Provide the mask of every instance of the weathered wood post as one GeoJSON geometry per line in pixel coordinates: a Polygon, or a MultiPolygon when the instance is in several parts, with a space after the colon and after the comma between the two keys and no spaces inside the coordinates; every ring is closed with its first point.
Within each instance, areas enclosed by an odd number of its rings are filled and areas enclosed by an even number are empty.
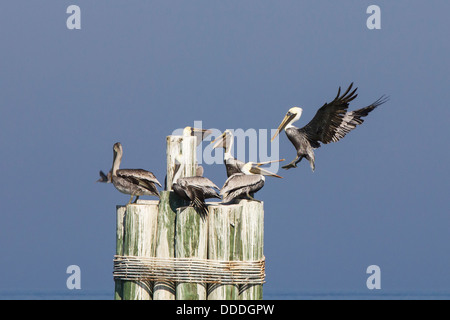
{"type": "MultiPolygon", "coordinates": [[[[175,258],[175,224],[177,212],[177,208],[188,205],[188,202],[180,198],[172,191],[162,191],[160,194],[160,199],[158,215],[157,237],[156,242],[156,257],[161,258],[175,258]]],[[[175,300],[175,283],[168,281],[156,281],[154,287],[154,300],[175,300]]]]}
{"type": "MultiPolygon", "coordinates": [[[[262,259],[264,256],[263,252],[264,238],[264,217],[263,202],[246,200],[240,200],[239,204],[242,206],[241,228],[240,237],[241,235],[240,243],[238,244],[242,251],[242,255],[241,259],[245,261],[256,261],[262,259]]],[[[241,285],[239,289],[239,300],[261,300],[263,296],[262,284],[256,285],[241,285]]]]}
{"type": "MultiPolygon", "coordinates": [[[[127,205],[125,211],[120,206],[117,211],[117,223],[120,224],[121,220],[123,224],[118,226],[117,231],[116,252],[120,252],[120,238],[123,238],[122,249],[122,256],[146,257],[155,257],[156,232],[158,212],[158,201],[145,201],[145,204],[140,203],[127,205]],[[123,235],[119,235],[119,230],[123,230],[123,235]]],[[[152,299],[153,290],[152,285],[149,281],[139,280],[139,275],[136,275],[136,280],[119,280],[121,283],[116,285],[116,292],[115,297],[125,300],[148,300],[152,299]]]]}
{"type": "MultiPolygon", "coordinates": [[[[242,206],[238,205],[217,205],[210,206],[209,219],[208,242],[208,259],[213,260],[230,261],[241,260],[240,249],[238,243],[241,238],[240,231],[242,211],[242,206]]],[[[208,300],[237,300],[239,295],[237,284],[208,284],[208,300]]]]}
{"type": "MultiPolygon", "coordinates": [[[[187,177],[195,175],[197,166],[196,155],[197,138],[194,136],[168,136],[166,139],[167,172],[166,179],[166,191],[161,192],[159,211],[159,218],[156,256],[163,258],[172,258],[196,253],[195,252],[195,246],[190,246],[191,251],[184,251],[178,247],[177,251],[177,235],[180,236],[178,243],[180,243],[183,233],[185,236],[191,231],[195,233],[200,228],[193,221],[180,219],[180,212],[179,208],[189,206],[189,202],[178,197],[172,190],[172,186],[176,161],[176,159],[183,161],[182,166],[182,171],[180,177],[187,177]]],[[[194,295],[193,290],[188,290],[185,286],[178,284],[176,287],[174,282],[160,281],[155,283],[155,299],[163,299],[168,300],[179,299],[180,294],[174,294],[179,291],[186,293],[185,299],[189,299],[194,295]]],[[[195,216],[196,212],[191,208],[187,208],[185,217],[195,216]]]]}
{"type": "Polygon", "coordinates": [[[183,161],[184,167],[183,171],[180,177],[187,177],[194,176],[196,172],[197,163],[196,159],[196,155],[197,137],[193,136],[167,136],[166,141],[167,170],[166,181],[166,190],[171,192],[172,188],[175,166],[177,156],[183,161]]]}
{"type": "MultiPolygon", "coordinates": [[[[208,224],[207,219],[203,219],[197,211],[192,207],[182,207],[177,210],[176,228],[175,245],[175,256],[178,258],[190,258],[207,259],[207,236],[208,224]]],[[[206,291],[206,283],[177,282],[176,287],[176,300],[206,300],[207,296],[206,291]]]]}
{"type": "MultiPolygon", "coordinates": [[[[126,206],[117,205],[116,208],[116,256],[122,256],[123,254],[124,220],[126,212],[126,206]]],[[[123,281],[116,279],[115,282],[115,300],[122,300],[123,296],[123,281]]]]}

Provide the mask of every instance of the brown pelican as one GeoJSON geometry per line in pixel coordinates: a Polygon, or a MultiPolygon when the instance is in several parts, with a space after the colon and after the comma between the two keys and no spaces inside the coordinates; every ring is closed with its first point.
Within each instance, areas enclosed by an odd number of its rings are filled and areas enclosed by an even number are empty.
{"type": "Polygon", "coordinates": [[[316,114],[310,122],[302,128],[298,128],[292,125],[295,122],[300,119],[302,113],[302,109],[297,107],[290,108],[278,128],[271,141],[284,129],[288,138],[297,150],[297,156],[290,164],[281,167],[285,169],[295,168],[300,161],[305,157],[309,162],[313,172],[315,168],[315,159],[313,149],[321,147],[320,143],[327,144],[331,142],[337,142],[358,125],[362,124],[364,120],[362,118],[366,116],[377,107],[386,102],[388,98],[383,96],[367,107],[352,111],[347,111],[350,102],[357,97],[356,93],[357,88],[351,91],[353,84],[352,82],[344,94],[340,95],[341,89],[339,86],[338,94],[331,103],[326,103],[318,110],[316,114]]]}
{"type": "MultiPolygon", "coordinates": [[[[201,216],[203,217],[208,214],[208,210],[204,199],[215,198],[221,198],[215,189],[219,190],[219,188],[209,179],[200,175],[189,177],[180,177],[184,167],[183,161],[176,160],[179,162],[175,168],[174,182],[172,188],[175,193],[182,198],[191,202],[190,205],[197,209],[201,216]]],[[[203,173],[203,167],[201,170],[197,170],[197,174],[203,173]]]]}
{"type": "Polygon", "coordinates": [[[116,142],[113,147],[114,158],[113,159],[113,165],[111,171],[111,180],[117,190],[123,193],[131,195],[128,205],[130,204],[134,196],[136,197],[134,203],[136,203],[140,195],[151,195],[159,197],[159,193],[155,185],[156,184],[161,187],[161,185],[153,173],[142,169],[119,169],[123,153],[121,142],[116,142]]]}
{"type": "MultiPolygon", "coordinates": [[[[185,137],[189,137],[193,136],[197,137],[196,142],[196,147],[197,147],[201,144],[204,139],[212,133],[212,130],[208,129],[203,129],[186,126],[183,130],[182,136],[185,137]]],[[[166,174],[164,181],[164,189],[167,190],[167,185],[171,183],[171,182],[167,183],[167,176],[166,174]]],[[[197,166],[197,171],[199,170],[203,170],[203,168],[199,168],[202,166],[197,166]]]]}
{"type": "MultiPolygon", "coordinates": [[[[231,153],[234,137],[232,132],[227,129],[217,138],[210,143],[214,143],[213,149],[220,147],[224,149],[224,163],[226,168],[227,176],[228,178],[234,174],[239,173],[243,173],[242,168],[245,164],[244,162],[237,159],[232,156],[231,153]]],[[[280,159],[282,160],[269,161],[257,163],[253,164],[259,167],[259,166],[269,164],[275,162],[283,161],[286,159],[280,159]]]]}
{"type": "Polygon", "coordinates": [[[212,133],[212,131],[208,129],[203,129],[195,128],[188,126],[184,128],[183,132],[183,136],[196,136],[197,138],[197,146],[200,145],[203,140],[212,133]]]}
{"type": "Polygon", "coordinates": [[[240,197],[245,196],[252,200],[255,200],[252,195],[258,191],[264,186],[265,180],[265,176],[274,176],[272,177],[282,178],[282,177],[259,167],[258,165],[252,162],[247,162],[242,168],[242,173],[237,173],[228,178],[221,189],[220,193],[223,197],[223,203],[227,203],[235,199],[240,197]]]}
{"type": "Polygon", "coordinates": [[[100,169],[99,176],[100,174],[100,180],[99,178],[96,182],[109,183],[113,182],[111,180],[112,171],[110,170],[107,175],[102,171],[100,169]]]}

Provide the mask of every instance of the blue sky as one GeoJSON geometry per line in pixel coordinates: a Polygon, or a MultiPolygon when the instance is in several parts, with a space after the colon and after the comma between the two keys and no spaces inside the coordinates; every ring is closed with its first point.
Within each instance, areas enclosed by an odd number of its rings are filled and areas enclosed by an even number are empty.
{"type": "MultiPolygon", "coordinates": [[[[0,186],[2,205],[0,229],[0,289],[65,289],[67,265],[80,265],[83,290],[113,290],[112,265],[115,242],[115,206],[129,200],[110,185],[95,184],[99,170],[110,170],[113,144],[119,140],[124,148],[123,167],[149,169],[162,181],[165,174],[165,137],[174,130],[201,120],[205,128],[275,129],[291,106],[301,106],[304,110],[298,126],[306,124],[321,105],[335,97],[338,87],[354,82],[360,93],[349,109],[366,106],[385,93],[391,100],[370,114],[365,123],[339,142],[316,149],[316,170],[313,174],[304,160],[297,169],[279,172],[285,179],[268,179],[257,197],[265,202],[265,249],[267,277],[266,290],[365,291],[368,265],[379,264],[382,274],[382,290],[423,291],[450,290],[450,265],[448,144],[450,45],[448,38],[449,2],[370,1],[102,1],[3,1],[0,5],[0,145],[3,176],[0,186]],[[81,30],[66,29],[67,7],[73,3],[81,7],[81,30]],[[381,30],[368,30],[366,8],[373,3],[381,7],[381,30]]],[[[226,177],[223,165],[206,166],[205,175],[221,186],[226,177]]],[[[280,134],[280,156],[291,162],[296,153],[284,133],[280,134]]]]}

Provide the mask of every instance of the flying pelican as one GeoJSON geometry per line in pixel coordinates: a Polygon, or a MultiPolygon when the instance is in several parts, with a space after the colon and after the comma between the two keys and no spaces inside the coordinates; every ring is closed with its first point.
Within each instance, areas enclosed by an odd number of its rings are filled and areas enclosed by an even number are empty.
{"type": "MultiPolygon", "coordinates": [[[[210,143],[214,143],[213,149],[220,147],[224,149],[224,163],[226,168],[227,176],[228,178],[234,174],[239,173],[243,173],[242,169],[245,164],[244,162],[237,159],[232,156],[231,153],[234,137],[232,132],[227,129],[221,135],[210,143]]],[[[268,164],[276,162],[284,161],[286,159],[281,159],[279,160],[262,162],[258,163],[253,164],[259,167],[259,166],[268,164]]]]}
{"type": "Polygon", "coordinates": [[[188,126],[183,129],[183,136],[196,136],[197,138],[197,146],[200,145],[203,140],[212,133],[212,131],[208,129],[203,129],[195,128],[188,126]]]}
{"type": "MultiPolygon", "coordinates": [[[[191,202],[190,205],[197,209],[202,217],[206,216],[208,214],[208,210],[204,199],[215,198],[220,198],[220,196],[215,189],[219,190],[219,188],[209,179],[200,175],[189,177],[179,177],[183,171],[184,162],[177,159],[178,162],[175,168],[174,182],[172,188],[176,194],[182,198],[191,202]]],[[[204,170],[197,170],[197,174],[202,174],[204,170]]]]}
{"type": "Polygon", "coordinates": [[[134,196],[136,197],[134,203],[136,203],[140,195],[151,195],[159,197],[159,193],[155,185],[156,184],[161,187],[161,185],[153,173],[142,169],[119,169],[123,153],[121,142],[116,142],[113,147],[113,151],[114,155],[113,160],[113,165],[111,171],[111,180],[117,190],[125,194],[131,195],[129,202],[126,204],[130,204],[134,196]]]}
{"type": "Polygon", "coordinates": [[[290,164],[281,167],[285,169],[296,168],[298,163],[305,157],[309,162],[313,172],[315,169],[315,158],[313,149],[319,148],[321,143],[326,144],[339,141],[341,139],[358,125],[362,124],[364,120],[362,118],[366,116],[377,107],[386,102],[388,98],[383,96],[367,107],[352,111],[347,111],[350,102],[357,97],[356,93],[357,88],[350,92],[354,83],[351,83],[349,87],[344,94],[340,95],[341,89],[339,86],[338,94],[331,103],[326,103],[318,110],[316,114],[310,122],[301,129],[291,125],[301,118],[302,112],[302,108],[294,107],[288,111],[271,140],[272,142],[283,128],[288,138],[297,150],[297,156],[290,164]]]}
{"type": "Polygon", "coordinates": [[[234,174],[228,178],[221,189],[220,193],[223,197],[223,203],[227,203],[235,199],[240,197],[245,196],[252,200],[255,200],[252,195],[258,191],[264,186],[265,180],[265,176],[271,176],[279,178],[283,178],[282,177],[257,166],[254,162],[247,162],[242,168],[242,173],[238,173],[234,174]]]}
{"type": "Polygon", "coordinates": [[[113,182],[111,180],[112,171],[110,170],[107,175],[102,171],[100,169],[99,176],[100,174],[100,180],[99,178],[96,182],[109,183],[113,182]]]}

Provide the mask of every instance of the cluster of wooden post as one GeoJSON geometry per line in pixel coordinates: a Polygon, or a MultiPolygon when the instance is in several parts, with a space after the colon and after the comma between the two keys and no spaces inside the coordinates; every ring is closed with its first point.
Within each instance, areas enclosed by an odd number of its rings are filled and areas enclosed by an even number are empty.
{"type": "MultiPolygon", "coordinates": [[[[208,203],[209,213],[206,219],[202,218],[194,208],[188,207],[189,203],[177,196],[171,189],[171,183],[167,183],[165,191],[160,192],[160,201],[141,200],[136,204],[117,206],[117,217],[116,254],[123,256],[174,258],[195,258],[228,261],[238,260],[243,261],[255,261],[263,258],[263,233],[264,215],[262,202],[246,200],[240,200],[238,204],[225,205],[215,202],[208,203]]],[[[183,282],[141,281],[115,280],[115,299],[132,300],[213,300],[262,299],[262,285],[228,284],[183,282]]],[[[168,136],[167,141],[167,182],[172,182],[176,154],[181,154],[186,162],[183,176],[194,176],[196,168],[196,137],[168,136]]]]}

